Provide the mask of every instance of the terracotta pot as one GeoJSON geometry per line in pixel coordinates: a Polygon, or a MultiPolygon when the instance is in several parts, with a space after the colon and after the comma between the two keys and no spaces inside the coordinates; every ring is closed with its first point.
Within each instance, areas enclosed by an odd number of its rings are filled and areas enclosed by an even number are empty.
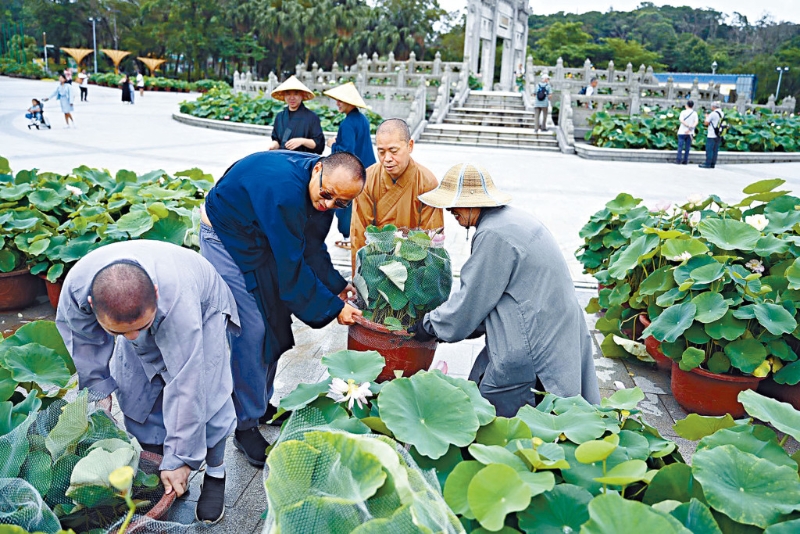
{"type": "Polygon", "coordinates": [[[42,283],[37,277],[30,274],[30,269],[27,267],[7,273],[0,273],[0,310],[7,310],[22,309],[32,304],[40,293],[42,289],[42,283]]]}
{"type": "Polygon", "coordinates": [[[740,392],[750,389],[755,390],[763,379],[756,377],[748,377],[717,374],[698,368],[688,372],[681,370],[677,363],[673,361],[672,366],[671,388],[674,398],[687,412],[710,416],[721,416],[728,413],[735,418],[745,417],[745,410],[737,398],[740,392]]]}
{"type": "MultiPolygon", "coordinates": [[[[660,342],[652,336],[648,336],[644,341],[645,346],[648,353],[656,362],[657,369],[663,372],[671,373],[673,360],[665,355],[660,350],[660,342]]],[[[642,313],[639,317],[640,322],[646,329],[650,324],[649,318],[642,313]]]]}
{"type": "Polygon", "coordinates": [[[39,277],[44,280],[47,293],[51,306],[55,309],[57,309],[58,304],[63,283],[63,277],[54,283],[49,282],[44,274],[40,274],[39,277]]]}
{"type": "Polygon", "coordinates": [[[795,409],[800,411],[800,383],[792,385],[779,384],[770,376],[761,381],[758,387],[758,392],[766,396],[782,402],[791,404],[795,409]]]}
{"type": "Polygon", "coordinates": [[[374,350],[380,353],[386,360],[386,365],[376,381],[381,382],[396,378],[394,371],[402,371],[402,376],[408,377],[421,370],[426,370],[431,366],[437,345],[437,341],[421,342],[409,338],[409,334],[404,331],[394,332],[389,330],[384,326],[356,316],[356,324],[349,326],[347,349],[352,350],[363,351],[374,350]]]}

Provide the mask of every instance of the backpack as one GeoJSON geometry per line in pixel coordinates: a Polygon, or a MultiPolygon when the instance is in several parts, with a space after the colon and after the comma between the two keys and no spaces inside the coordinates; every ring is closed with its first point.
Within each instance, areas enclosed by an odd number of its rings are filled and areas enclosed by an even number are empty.
{"type": "Polygon", "coordinates": [[[578,94],[581,95],[585,95],[587,91],[587,86],[583,86],[580,90],[578,94]]]}
{"type": "Polygon", "coordinates": [[[725,120],[725,117],[723,113],[717,110],[716,110],[711,113],[718,113],[720,117],[720,121],[718,126],[712,126],[716,136],[722,140],[726,136],[728,129],[728,124],[725,120]]]}
{"type": "Polygon", "coordinates": [[[547,86],[540,83],[537,89],[536,98],[538,101],[542,101],[546,100],[548,95],[547,90],[547,86]]]}

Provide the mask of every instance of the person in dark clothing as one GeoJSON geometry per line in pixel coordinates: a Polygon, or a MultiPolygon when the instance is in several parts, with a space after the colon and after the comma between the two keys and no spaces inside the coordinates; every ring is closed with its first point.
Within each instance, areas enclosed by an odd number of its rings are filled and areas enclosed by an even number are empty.
{"type": "Polygon", "coordinates": [[[234,388],[233,399],[238,421],[234,443],[252,465],[264,466],[267,442],[258,430],[260,419],[270,420],[276,411],[269,404],[279,357],[294,345],[291,327],[292,314],[314,328],[321,328],[336,318],[340,324],[351,324],[361,312],[344,301],[356,292],[333,266],[324,242],[332,221],[331,210],[345,208],[363,189],[366,171],[356,157],[348,153],[337,153],[328,157],[284,151],[267,151],[250,155],[232,165],[207,195],[201,214],[200,251],[217,270],[230,288],[236,302],[242,328],[241,336],[231,339],[231,364],[234,388]]]}
{"type": "Polygon", "coordinates": [[[130,81],[128,75],[125,75],[120,83],[122,91],[122,103],[132,103],[132,94],[130,81]]]}
{"type": "MultiPolygon", "coordinates": [[[[370,134],[370,124],[368,118],[360,112],[358,108],[367,108],[366,104],[353,83],[350,82],[324,92],[323,94],[335,100],[340,113],[346,114],[340,125],[336,137],[327,142],[333,153],[342,152],[348,152],[357,156],[366,169],[376,163],[375,155],[370,134]]],[[[350,231],[352,212],[352,206],[336,211],[337,228],[344,238],[334,244],[341,248],[350,249],[350,231]]]]}
{"type": "Polygon", "coordinates": [[[325,147],[325,142],[319,118],[316,114],[304,106],[303,102],[314,98],[314,93],[293,75],[271,93],[272,98],[286,102],[287,106],[275,117],[269,150],[281,149],[318,154],[322,154],[325,147]]]}

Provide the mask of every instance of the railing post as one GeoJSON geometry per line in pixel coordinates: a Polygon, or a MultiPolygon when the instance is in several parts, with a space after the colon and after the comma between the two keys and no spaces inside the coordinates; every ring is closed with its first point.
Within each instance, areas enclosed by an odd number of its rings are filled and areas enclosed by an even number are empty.
{"type": "Polygon", "coordinates": [[[432,74],[435,76],[439,76],[441,73],[441,55],[439,51],[437,51],[435,55],[435,58],[433,62],[432,70],[432,74]]]}

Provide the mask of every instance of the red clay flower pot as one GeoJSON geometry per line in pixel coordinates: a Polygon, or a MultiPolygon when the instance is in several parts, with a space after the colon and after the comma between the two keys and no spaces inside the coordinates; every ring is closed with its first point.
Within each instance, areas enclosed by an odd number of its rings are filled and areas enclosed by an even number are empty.
{"type": "MultiPolygon", "coordinates": [[[[668,374],[671,373],[673,360],[663,354],[660,350],[660,342],[652,336],[648,336],[644,341],[645,346],[648,353],[656,362],[657,369],[668,374]]],[[[650,324],[649,318],[642,313],[639,317],[640,322],[646,329],[650,324]]]]}
{"type": "Polygon", "coordinates": [[[800,383],[793,385],[779,384],[770,376],[761,381],[758,387],[758,392],[773,399],[791,404],[795,409],[800,411],[800,383]]]}
{"type": "Polygon", "coordinates": [[[729,413],[733,418],[740,418],[745,416],[745,410],[737,398],[740,392],[750,389],[756,390],[763,378],[716,374],[699,368],[695,368],[689,372],[681,370],[677,363],[673,361],[672,366],[671,388],[674,398],[687,412],[710,416],[721,416],[729,413]]]}
{"type": "Polygon", "coordinates": [[[384,326],[360,317],[355,317],[356,323],[349,326],[347,349],[361,351],[376,350],[386,359],[386,365],[376,381],[381,382],[396,378],[395,371],[402,371],[402,376],[407,377],[412,375],[421,370],[426,370],[431,366],[437,345],[437,341],[422,342],[411,339],[406,331],[390,331],[384,326]]]}
{"type": "Polygon", "coordinates": [[[30,274],[30,269],[27,267],[6,273],[0,273],[0,310],[7,310],[22,309],[32,304],[40,293],[42,289],[42,282],[35,276],[30,274]]]}
{"type": "Polygon", "coordinates": [[[57,309],[58,304],[63,283],[63,278],[58,280],[54,283],[49,282],[44,274],[40,274],[39,277],[44,280],[47,293],[49,301],[51,305],[54,309],[57,309]]]}

